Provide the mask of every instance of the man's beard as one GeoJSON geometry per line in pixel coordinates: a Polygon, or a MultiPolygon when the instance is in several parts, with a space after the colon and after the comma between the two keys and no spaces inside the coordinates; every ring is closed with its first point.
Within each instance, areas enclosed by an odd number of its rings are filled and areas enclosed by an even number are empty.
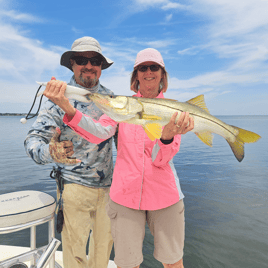
{"type": "Polygon", "coordinates": [[[96,71],[91,69],[90,70],[88,69],[84,69],[82,70],[81,71],[81,72],[79,76],[79,80],[83,83],[84,87],[88,88],[92,88],[93,87],[97,84],[98,80],[96,73],[96,71]],[[93,78],[93,79],[89,77],[83,78],[82,74],[83,74],[84,71],[93,72],[91,73],[95,74],[95,78],[93,78]]]}

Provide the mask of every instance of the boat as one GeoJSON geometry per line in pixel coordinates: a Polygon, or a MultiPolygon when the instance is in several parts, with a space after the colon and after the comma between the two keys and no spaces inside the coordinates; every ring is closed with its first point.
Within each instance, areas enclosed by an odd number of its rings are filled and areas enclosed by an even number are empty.
{"type": "MultiPolygon", "coordinates": [[[[52,268],[63,268],[62,252],[57,250],[61,242],[55,238],[55,214],[56,202],[54,198],[48,194],[38,191],[19,191],[0,195],[0,242],[1,240],[1,234],[13,233],[25,229],[30,228],[30,247],[24,247],[5,245],[0,244],[0,268],[43,268],[47,267],[52,268]],[[36,248],[36,226],[44,223],[48,223],[48,245],[43,245],[42,247],[36,248]]],[[[115,268],[117,267],[114,262],[110,260],[107,268],[115,268]]]]}
{"type": "MultiPolygon", "coordinates": [[[[30,251],[30,248],[28,247],[11,246],[7,245],[0,245],[0,267],[2,268],[1,266],[1,262],[6,259],[8,259],[15,256],[23,254],[30,251]]],[[[56,251],[55,254],[55,258],[57,265],[56,263],[55,268],[57,267],[61,267],[63,268],[62,251],[56,251]]],[[[116,264],[111,260],[110,260],[107,268],[117,268],[116,264]]],[[[30,267],[30,261],[24,263],[27,265],[27,267],[30,267]]]]}

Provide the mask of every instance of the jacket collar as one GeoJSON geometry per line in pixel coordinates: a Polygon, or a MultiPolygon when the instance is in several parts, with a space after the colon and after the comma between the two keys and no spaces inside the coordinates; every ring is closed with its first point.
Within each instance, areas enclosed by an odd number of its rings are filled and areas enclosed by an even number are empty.
{"type": "MultiPolygon", "coordinates": [[[[161,91],[157,97],[155,98],[165,98],[162,91],[161,91]]],[[[139,97],[143,97],[140,92],[139,90],[138,93],[135,95],[133,96],[139,97]]]]}

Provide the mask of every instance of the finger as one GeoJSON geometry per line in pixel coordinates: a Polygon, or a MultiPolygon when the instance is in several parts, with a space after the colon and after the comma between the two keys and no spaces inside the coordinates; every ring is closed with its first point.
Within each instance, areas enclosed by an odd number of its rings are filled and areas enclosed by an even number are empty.
{"type": "Polygon", "coordinates": [[[175,112],[172,116],[170,120],[170,123],[175,124],[175,121],[178,114],[178,112],[175,112]]]}
{"type": "Polygon", "coordinates": [[[66,90],[67,84],[66,82],[62,82],[60,89],[60,92],[63,97],[64,95],[66,90]]]}
{"type": "Polygon", "coordinates": [[[190,131],[194,129],[194,120],[191,116],[189,119],[189,123],[187,127],[183,130],[182,134],[185,134],[190,131]]]}
{"type": "Polygon", "coordinates": [[[73,147],[73,145],[72,141],[68,140],[65,140],[60,142],[62,143],[64,148],[73,147]]]}
{"type": "Polygon", "coordinates": [[[81,160],[75,158],[71,158],[66,156],[65,157],[55,158],[54,161],[58,163],[68,164],[70,165],[74,165],[81,162],[81,160]]]}
{"type": "MultiPolygon", "coordinates": [[[[58,95],[59,93],[61,96],[62,92],[61,89],[64,83],[63,81],[56,81],[54,84],[54,89],[53,91],[54,95],[58,95]]],[[[64,88],[63,95],[65,90],[64,88]]]]}
{"type": "Polygon", "coordinates": [[[194,119],[195,118],[191,117],[189,119],[189,126],[188,124],[189,131],[190,131],[194,129],[194,119]]]}
{"type": "Polygon", "coordinates": [[[183,121],[185,117],[185,112],[182,112],[179,117],[179,118],[176,123],[176,125],[181,126],[183,121]]]}
{"type": "Polygon", "coordinates": [[[54,143],[59,142],[59,138],[61,134],[61,132],[60,128],[57,127],[55,130],[50,142],[50,143],[54,143]]]}
{"type": "Polygon", "coordinates": [[[183,120],[181,124],[181,128],[184,129],[188,126],[189,122],[189,112],[185,112],[185,115],[183,120]]]}
{"type": "MultiPolygon", "coordinates": [[[[62,81],[56,85],[54,93],[55,95],[55,101],[60,102],[64,101],[65,99],[66,101],[65,93],[67,85],[66,82],[62,82],[62,81]]],[[[58,103],[57,103],[58,105],[60,104],[58,103]]]]}
{"type": "Polygon", "coordinates": [[[53,97],[59,93],[60,89],[61,86],[63,82],[62,81],[54,80],[50,80],[47,84],[45,91],[44,90],[44,95],[48,97],[53,97]]]}
{"type": "Polygon", "coordinates": [[[73,152],[75,151],[71,150],[67,152],[66,151],[66,156],[69,157],[70,157],[75,153],[73,152]]]}
{"type": "Polygon", "coordinates": [[[51,80],[55,80],[57,79],[53,76],[52,75],[51,80]]]}
{"type": "Polygon", "coordinates": [[[56,80],[52,79],[47,83],[45,90],[43,94],[44,95],[47,97],[51,97],[54,91],[54,87],[55,87],[56,80]]]}
{"type": "Polygon", "coordinates": [[[68,164],[73,165],[77,164],[81,162],[81,160],[74,158],[66,158],[65,160],[65,164],[68,164]]]}

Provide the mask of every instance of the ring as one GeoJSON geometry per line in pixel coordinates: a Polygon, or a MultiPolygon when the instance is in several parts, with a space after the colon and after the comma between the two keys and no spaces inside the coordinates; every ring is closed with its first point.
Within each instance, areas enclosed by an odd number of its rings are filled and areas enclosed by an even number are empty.
{"type": "Polygon", "coordinates": [[[176,124],[176,127],[180,128],[182,126],[180,126],[176,124]]]}

